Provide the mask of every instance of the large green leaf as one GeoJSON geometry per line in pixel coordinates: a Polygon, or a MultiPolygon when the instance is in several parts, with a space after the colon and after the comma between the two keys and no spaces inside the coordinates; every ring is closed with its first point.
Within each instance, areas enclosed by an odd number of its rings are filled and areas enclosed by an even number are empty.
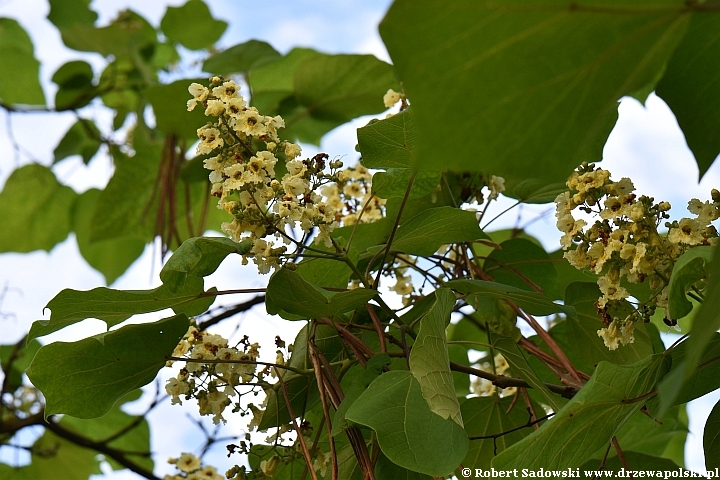
{"type": "Polygon", "coordinates": [[[164,285],[172,292],[183,289],[189,277],[204,277],[213,273],[230,253],[245,254],[250,250],[252,243],[249,239],[238,243],[226,237],[196,237],[187,240],[173,253],[161,270],[160,277],[164,285]]]}
{"type": "Polygon", "coordinates": [[[205,79],[182,79],[166,85],[155,85],[147,89],[147,97],[151,104],[155,115],[156,125],[163,133],[176,136],[183,139],[193,140],[197,138],[197,129],[208,121],[208,117],[205,117],[203,109],[199,107],[190,112],[187,111],[185,100],[190,99],[188,88],[192,82],[206,83],[205,79]]]}
{"type": "Polygon", "coordinates": [[[428,3],[421,6],[411,0],[395,1],[380,26],[380,32],[415,112],[418,143],[418,167],[433,168],[440,160],[447,169],[476,170],[503,176],[510,180],[533,178],[549,181],[564,181],[573,168],[582,161],[595,161],[602,157],[602,148],[617,118],[617,100],[654,82],[684,32],[689,17],[682,0],[660,0],[638,3],[627,0],[614,0],[610,2],[573,2],[566,0],[511,0],[503,2],[469,2],[462,0],[428,3]],[[447,154],[447,145],[452,145],[452,155],[447,154]]]}
{"type": "Polygon", "coordinates": [[[0,18],[0,102],[7,104],[26,104],[39,105],[45,103],[45,97],[39,81],[39,62],[34,58],[32,40],[16,20],[6,18],[0,18]]]}
{"type": "Polygon", "coordinates": [[[297,273],[286,268],[281,268],[273,274],[267,287],[266,300],[266,307],[269,314],[291,315],[290,319],[296,319],[298,315],[304,318],[327,317],[353,310],[363,305],[378,294],[375,290],[360,288],[343,292],[332,292],[324,290],[308,282],[297,273]]]}
{"type": "Polygon", "coordinates": [[[261,112],[267,115],[277,113],[281,102],[293,95],[294,88],[293,84],[294,72],[298,65],[310,58],[321,55],[318,51],[306,48],[293,48],[287,55],[269,63],[254,67],[249,73],[249,81],[252,92],[251,103],[261,112]]]}
{"type": "Polygon", "coordinates": [[[390,362],[390,357],[386,354],[379,354],[370,358],[365,366],[357,365],[343,377],[342,383],[344,398],[338,407],[333,418],[332,425],[332,435],[335,436],[342,432],[350,426],[345,417],[346,412],[375,379],[379,376],[390,362]]]}
{"type": "Polygon", "coordinates": [[[456,302],[455,294],[450,289],[439,289],[434,292],[435,302],[427,313],[420,319],[420,329],[414,342],[410,357],[410,370],[413,375],[420,385],[422,394],[429,406],[431,411],[445,419],[451,419],[462,427],[463,423],[453,381],[453,377],[449,365],[449,356],[445,331],[456,302]]]}
{"type": "Polygon", "coordinates": [[[699,169],[700,177],[704,175],[720,152],[720,134],[715,126],[720,124],[720,78],[712,66],[720,63],[720,17],[715,13],[699,13],[693,15],[686,34],[678,46],[669,62],[662,78],[657,86],[657,93],[671,108],[684,135],[688,146],[693,152],[699,169]]]}
{"type": "Polygon", "coordinates": [[[576,313],[573,307],[554,303],[546,297],[537,293],[498,283],[479,280],[453,280],[444,285],[465,294],[472,294],[494,298],[510,300],[528,313],[535,315],[549,315],[555,313],[561,312],[571,317],[575,317],[576,313]]]}
{"type": "Polygon", "coordinates": [[[181,7],[168,7],[160,25],[163,32],[170,40],[178,42],[187,48],[193,50],[199,50],[210,46],[220,38],[227,27],[227,22],[213,18],[208,6],[202,0],[190,0],[181,7]]]}
{"type": "Polygon", "coordinates": [[[397,231],[391,249],[396,251],[423,256],[432,255],[443,244],[471,241],[489,238],[482,231],[479,226],[474,212],[462,210],[450,207],[437,207],[425,211],[402,223],[397,231]]]}
{"type": "Polygon", "coordinates": [[[127,10],[122,12],[107,26],[98,28],[86,23],[73,23],[61,29],[62,39],[66,46],[75,50],[89,52],[97,52],[106,57],[111,55],[117,59],[132,59],[137,57],[138,53],[144,53],[149,56],[147,49],[157,42],[157,35],[155,29],[146,19],[134,12],[127,10]]]}
{"type": "Polygon", "coordinates": [[[153,380],[159,370],[165,366],[167,356],[171,354],[181,338],[187,331],[189,324],[187,316],[178,315],[154,323],[125,326],[121,329],[94,336],[75,342],[57,342],[44,346],[39,350],[27,372],[32,383],[42,391],[46,401],[45,416],[61,413],[84,419],[98,417],[108,412],[119,398],[153,380]]]}
{"type": "Polygon", "coordinates": [[[98,201],[101,195],[101,191],[96,189],[89,189],[78,197],[74,209],[73,226],[79,251],[85,260],[94,268],[103,274],[108,285],[113,282],[128,269],[133,262],[143,253],[146,243],[142,238],[130,235],[92,242],[90,240],[91,223],[97,208],[98,201]]]}
{"type": "MultiPolygon", "coordinates": [[[[292,73],[293,77],[292,89],[293,97],[288,99],[280,105],[279,113],[285,118],[287,135],[294,136],[305,142],[318,143],[322,135],[334,128],[359,116],[380,113],[385,109],[382,98],[388,88],[399,88],[391,66],[371,55],[308,55],[297,63],[292,73]]],[[[263,66],[271,68],[274,62],[263,66]]]]}
{"type": "Polygon", "coordinates": [[[636,411],[642,407],[644,402],[631,400],[649,393],[668,368],[667,359],[663,355],[649,358],[630,366],[621,366],[604,361],[598,366],[590,380],[552,419],[530,435],[497,456],[492,462],[493,467],[504,470],[516,468],[538,469],[542,467],[546,469],[578,468],[598,450],[609,443],[611,439],[636,411]]]}
{"type": "Polygon", "coordinates": [[[93,218],[90,237],[91,241],[103,240],[130,234],[137,234],[149,241],[152,237],[156,198],[154,194],[161,157],[162,142],[150,138],[150,133],[138,127],[134,133],[134,142],[135,156],[128,157],[116,149],[112,150],[115,163],[115,172],[99,199],[97,209],[93,218]]]}
{"type": "Polygon", "coordinates": [[[235,73],[245,73],[255,68],[282,57],[271,45],[266,42],[257,40],[250,40],[244,43],[236,45],[212,56],[203,62],[203,70],[214,74],[223,75],[229,75],[235,73]]]}
{"type": "Polygon", "coordinates": [[[693,307],[692,303],[687,299],[686,294],[693,284],[707,277],[710,263],[712,259],[713,249],[707,246],[699,246],[691,249],[684,253],[674,264],[668,287],[668,312],[669,318],[675,319],[679,319],[684,317],[692,311],[693,307]]]}
{"type": "Polygon", "coordinates": [[[79,118],[69,129],[54,150],[54,159],[53,163],[57,163],[66,158],[76,155],[80,155],[84,163],[87,165],[97,152],[101,144],[101,134],[94,122],[90,120],[79,118]]]}
{"type": "Polygon", "coordinates": [[[71,214],[77,195],[72,188],[60,184],[51,170],[39,164],[30,164],[14,170],[8,179],[0,195],[0,212],[2,212],[3,225],[0,229],[0,252],[28,252],[40,249],[48,251],[67,237],[71,229],[71,214]]]}
{"type": "MultiPolygon", "coordinates": [[[[684,375],[687,380],[692,375],[699,364],[708,344],[720,327],[720,262],[714,262],[710,267],[710,273],[707,286],[704,291],[704,301],[694,320],[692,329],[687,346],[687,353],[685,357],[685,371],[684,375]]],[[[717,256],[717,251],[720,247],[720,244],[714,247],[713,257],[717,256]]]]}
{"type": "Polygon", "coordinates": [[[528,290],[534,290],[534,287],[546,288],[552,291],[557,281],[557,271],[544,248],[529,240],[522,238],[512,238],[501,243],[500,248],[492,251],[487,257],[484,263],[484,271],[497,282],[528,290]]]}
{"type": "Polygon", "coordinates": [[[716,403],[707,419],[704,429],[703,437],[703,441],[705,457],[705,464],[708,471],[720,467],[720,402],[716,403]]]}
{"type": "Polygon", "coordinates": [[[346,418],[352,421],[369,427],[375,430],[382,452],[394,463],[410,470],[434,476],[445,476],[455,470],[465,456],[468,448],[468,440],[465,431],[454,421],[443,418],[432,412],[422,394],[420,385],[410,372],[400,371],[392,371],[379,376],[347,411],[346,418]]]}
{"type": "Polygon", "coordinates": [[[418,172],[414,172],[410,169],[401,168],[397,169],[392,168],[384,172],[376,172],[372,178],[372,192],[375,196],[385,199],[396,197],[403,197],[407,190],[411,178],[413,181],[409,195],[410,198],[423,196],[435,190],[440,183],[441,177],[441,172],[437,170],[423,170],[418,172]]]}
{"type": "Polygon", "coordinates": [[[407,109],[387,119],[372,121],[365,126],[357,130],[358,143],[357,148],[362,156],[362,162],[365,167],[375,169],[408,168],[413,167],[415,155],[415,135],[414,120],[411,109],[407,109]]]}
{"type": "Polygon", "coordinates": [[[575,366],[584,371],[591,372],[599,362],[604,360],[623,365],[633,364],[653,354],[653,344],[650,333],[657,335],[655,327],[636,321],[634,335],[635,341],[631,344],[624,346],[612,351],[605,347],[603,340],[598,336],[597,331],[603,327],[602,321],[594,304],[601,295],[599,288],[596,283],[584,282],[573,282],[567,288],[565,294],[565,305],[574,307],[577,314],[577,318],[568,318],[551,329],[551,334],[567,354],[575,366]]]}
{"type": "Polygon", "coordinates": [[[51,310],[50,320],[41,320],[34,322],[28,335],[28,340],[44,336],[86,319],[95,318],[104,321],[109,328],[123,322],[133,315],[172,308],[177,314],[196,315],[206,311],[214,300],[214,295],[204,293],[202,278],[190,277],[182,290],[173,293],[164,285],[151,290],[116,290],[100,287],[87,291],[64,289],[44,307],[51,310]]]}

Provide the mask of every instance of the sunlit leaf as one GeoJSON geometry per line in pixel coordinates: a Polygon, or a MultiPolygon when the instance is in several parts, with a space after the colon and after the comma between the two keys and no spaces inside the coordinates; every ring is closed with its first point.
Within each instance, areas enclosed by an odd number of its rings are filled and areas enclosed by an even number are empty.
{"type": "Polygon", "coordinates": [[[634,413],[642,407],[643,401],[631,401],[650,392],[659,378],[664,374],[668,366],[663,356],[649,358],[630,366],[621,366],[606,362],[600,364],[587,384],[548,422],[524,439],[498,455],[491,463],[494,468],[506,470],[516,468],[538,469],[542,467],[546,469],[578,468],[599,449],[608,444],[612,438],[634,413]]]}
{"type": "Polygon", "coordinates": [[[58,163],[66,158],[78,155],[82,156],[83,163],[88,164],[95,155],[99,149],[101,144],[101,134],[94,122],[90,120],[81,118],[71,126],[54,150],[54,159],[53,163],[58,163]]]}
{"type": "Polygon", "coordinates": [[[50,11],[47,18],[57,27],[61,29],[68,27],[74,24],[93,25],[98,17],[97,13],[88,8],[92,0],[49,0],[50,7],[50,11]]]}
{"type": "Polygon", "coordinates": [[[449,322],[456,300],[455,294],[450,289],[440,289],[435,291],[435,302],[428,312],[422,318],[420,322],[420,329],[414,343],[410,356],[410,371],[420,384],[422,395],[428,403],[431,411],[445,419],[451,419],[462,427],[463,422],[449,364],[449,357],[446,339],[445,330],[449,322]]]}
{"type": "Polygon", "coordinates": [[[677,259],[673,267],[668,286],[668,312],[669,318],[678,319],[685,317],[692,310],[693,306],[686,296],[688,291],[694,283],[707,277],[710,263],[712,259],[713,251],[712,247],[706,247],[701,246],[690,249],[677,259]]]}
{"type": "Polygon", "coordinates": [[[250,40],[241,44],[235,45],[219,53],[213,55],[203,62],[203,70],[214,74],[223,75],[229,75],[235,73],[245,73],[255,68],[282,57],[271,45],[266,42],[257,40],[250,40]]]}
{"type": "Polygon", "coordinates": [[[39,62],[34,58],[33,45],[29,36],[16,20],[5,18],[0,18],[0,101],[7,105],[20,104],[41,105],[45,104],[45,97],[39,81],[39,62]]]}
{"type": "Polygon", "coordinates": [[[564,1],[518,0],[495,3],[454,0],[418,6],[413,0],[395,1],[380,26],[380,32],[414,110],[418,142],[418,167],[431,169],[442,158],[443,167],[460,171],[477,170],[502,176],[511,181],[532,178],[552,182],[564,181],[573,168],[583,161],[595,161],[602,157],[602,148],[617,118],[617,102],[621,97],[654,82],[686,28],[689,16],[684,13],[685,4],[677,0],[661,0],[641,3],[620,0],[600,5],[564,1]],[[448,145],[452,146],[452,155],[447,154],[448,145]]]}
{"type": "Polygon", "coordinates": [[[60,184],[51,170],[39,164],[30,164],[14,170],[6,182],[0,196],[0,211],[2,212],[3,224],[0,230],[0,252],[28,252],[40,249],[48,251],[67,237],[71,229],[71,221],[72,209],[77,196],[73,189],[60,184]]]}
{"type": "Polygon", "coordinates": [[[51,310],[50,320],[40,320],[33,323],[27,340],[44,336],[86,319],[93,318],[104,321],[109,328],[122,322],[136,314],[158,311],[171,307],[177,314],[196,315],[206,311],[214,300],[214,296],[203,291],[203,279],[196,277],[189,277],[182,291],[172,292],[164,285],[151,290],[116,290],[100,287],[87,291],[64,289],[44,307],[51,310]]]}
{"type": "Polygon", "coordinates": [[[107,413],[118,400],[126,394],[152,381],[159,370],[165,366],[167,356],[171,354],[181,338],[187,331],[189,323],[186,315],[179,315],[153,323],[126,326],[118,330],[94,336],[75,342],[57,342],[44,346],[39,350],[27,372],[30,379],[43,393],[46,399],[45,416],[61,413],[80,418],[95,418],[107,413]]]}
{"type": "Polygon", "coordinates": [[[182,6],[178,7],[169,6],[160,24],[162,31],[169,39],[180,43],[188,49],[197,50],[211,46],[220,38],[227,27],[227,22],[213,18],[208,6],[202,0],[190,0],[182,6]]]}
{"type": "Polygon", "coordinates": [[[88,104],[94,97],[96,93],[93,83],[94,73],[91,66],[87,62],[81,61],[71,61],[63,65],[53,74],[52,81],[58,85],[58,90],[55,97],[55,108],[59,110],[71,108],[80,108],[88,104]]]}

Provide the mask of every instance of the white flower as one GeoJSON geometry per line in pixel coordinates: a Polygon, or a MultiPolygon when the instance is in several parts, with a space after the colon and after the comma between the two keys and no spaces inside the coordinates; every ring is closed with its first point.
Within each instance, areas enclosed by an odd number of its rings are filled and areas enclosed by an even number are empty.
{"type": "Polygon", "coordinates": [[[203,102],[209,95],[209,90],[201,84],[193,83],[189,86],[188,90],[191,95],[193,95],[193,98],[187,102],[187,110],[192,111],[199,102],[203,102]]]}
{"type": "Polygon", "coordinates": [[[186,473],[191,473],[201,468],[201,462],[199,458],[190,453],[183,453],[180,458],[174,459],[170,459],[168,463],[174,463],[179,470],[186,473]]]}
{"type": "Polygon", "coordinates": [[[291,160],[301,155],[301,148],[299,145],[292,143],[286,143],[284,148],[284,152],[288,160],[291,160]]]}
{"type": "Polygon", "coordinates": [[[390,108],[392,107],[403,98],[406,96],[391,89],[389,89],[383,98],[383,102],[386,108],[390,108]]]}
{"type": "Polygon", "coordinates": [[[213,99],[207,102],[207,106],[205,112],[205,116],[219,116],[225,111],[225,106],[223,102],[219,100],[213,99]]]}
{"type": "Polygon", "coordinates": [[[503,177],[499,177],[494,175],[492,175],[488,185],[491,191],[490,196],[489,194],[488,199],[494,199],[498,198],[499,194],[505,190],[505,180],[503,177]]]}
{"type": "Polygon", "coordinates": [[[240,88],[234,81],[230,80],[225,82],[221,85],[217,87],[213,88],[212,92],[215,97],[226,102],[231,100],[233,98],[237,98],[239,94],[238,93],[240,88]]]}

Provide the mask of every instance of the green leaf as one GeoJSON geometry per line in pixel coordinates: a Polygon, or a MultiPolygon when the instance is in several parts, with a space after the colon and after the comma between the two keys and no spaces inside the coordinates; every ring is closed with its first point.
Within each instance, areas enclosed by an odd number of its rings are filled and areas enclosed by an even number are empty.
{"type": "Polygon", "coordinates": [[[555,326],[551,330],[551,334],[567,354],[573,363],[580,369],[587,372],[592,371],[598,363],[604,360],[621,365],[627,365],[635,363],[653,354],[652,340],[649,334],[650,328],[655,328],[636,321],[634,334],[635,342],[612,351],[606,348],[603,341],[596,332],[603,327],[602,321],[594,304],[601,295],[599,288],[596,283],[584,282],[573,282],[567,287],[564,299],[567,306],[574,307],[577,314],[575,318],[570,317],[555,326]]]}
{"type": "Polygon", "coordinates": [[[4,381],[7,393],[12,393],[18,388],[22,386],[22,382],[24,371],[30,364],[37,351],[40,347],[40,343],[37,340],[26,343],[21,341],[21,343],[12,345],[0,345],[0,365],[6,379],[4,381]]]}
{"type": "MultiPolygon", "coordinates": [[[[714,262],[710,267],[710,273],[707,286],[704,291],[705,300],[698,312],[693,323],[693,328],[688,339],[687,352],[685,359],[685,378],[688,379],[694,372],[697,366],[715,332],[720,328],[720,262],[714,262]]],[[[713,248],[717,251],[720,245],[713,248]]],[[[717,256],[714,251],[713,257],[717,256]]]]}
{"type": "Polygon", "coordinates": [[[0,18],[0,101],[9,105],[16,104],[45,105],[45,97],[39,79],[39,61],[34,57],[32,41],[26,32],[17,21],[7,18],[0,18]]]}
{"type": "Polygon", "coordinates": [[[431,411],[444,419],[451,419],[461,427],[463,423],[453,381],[453,377],[449,365],[449,356],[445,332],[447,326],[456,301],[455,295],[451,290],[442,288],[435,291],[435,302],[428,312],[420,321],[420,329],[414,342],[410,357],[410,370],[413,375],[420,385],[423,397],[429,406],[431,411]]]}
{"type": "MultiPolygon", "coordinates": [[[[492,459],[499,453],[521,440],[532,432],[532,428],[518,428],[528,424],[529,418],[528,411],[516,405],[512,407],[513,397],[500,398],[494,395],[487,397],[475,397],[465,400],[461,405],[461,409],[465,423],[465,429],[469,437],[477,437],[493,435],[509,432],[496,438],[476,439],[472,440],[466,456],[462,463],[465,468],[474,468],[490,469],[492,459]]],[[[538,404],[535,408],[541,408],[538,404]]]]}
{"type": "MultiPolygon", "coordinates": [[[[65,415],[60,422],[60,425],[94,442],[102,442],[110,437],[114,439],[106,444],[112,448],[129,452],[145,452],[150,453],[151,449],[150,442],[150,430],[148,422],[145,418],[127,414],[120,408],[125,405],[140,398],[142,394],[142,390],[134,390],[119,400],[109,412],[98,418],[90,419],[81,419],[65,415]]],[[[149,471],[153,471],[154,463],[150,455],[136,455],[128,454],[127,457],[133,462],[149,471]]],[[[126,468],[108,457],[106,459],[115,470],[126,468]]]]}
{"type": "Polygon", "coordinates": [[[557,280],[557,271],[544,248],[529,240],[521,238],[512,238],[501,243],[500,248],[492,251],[487,257],[484,263],[484,271],[497,282],[527,290],[535,290],[534,287],[552,290],[557,280]]]}
{"type": "Polygon", "coordinates": [[[98,417],[108,412],[119,398],[153,380],[159,370],[165,366],[167,356],[171,354],[181,338],[187,331],[189,323],[186,315],[178,315],[154,323],[125,326],[121,329],[94,336],[75,342],[57,342],[44,346],[39,350],[27,372],[32,383],[42,391],[46,399],[45,416],[61,413],[84,419],[98,417]]]}
{"type": "Polygon", "coordinates": [[[28,480],[51,479],[57,478],[58,472],[62,472],[62,480],[87,480],[92,474],[101,474],[96,452],[92,450],[73,443],[54,434],[50,430],[46,430],[33,444],[31,449],[31,464],[16,468],[0,462],[0,478],[7,480],[28,480]]]}
{"type": "Polygon", "coordinates": [[[376,291],[363,288],[359,288],[343,292],[332,292],[324,290],[309,283],[297,273],[286,268],[281,268],[274,273],[269,282],[266,295],[266,305],[268,314],[279,314],[283,316],[287,314],[296,315],[306,318],[327,317],[353,310],[363,305],[377,295],[376,291]]]}
{"type": "Polygon", "coordinates": [[[639,6],[634,1],[624,0],[588,6],[567,1],[515,0],[497,3],[454,0],[419,7],[411,0],[395,1],[380,26],[380,32],[414,111],[417,130],[419,168],[433,168],[441,157],[444,168],[457,171],[476,170],[503,176],[508,180],[533,178],[549,182],[564,181],[575,166],[584,161],[592,162],[602,157],[602,148],[617,118],[617,100],[655,80],[684,32],[689,19],[683,2],[676,0],[648,1],[639,6]],[[452,156],[446,153],[447,145],[452,145],[452,156]]]}
{"type": "Polygon", "coordinates": [[[564,182],[548,184],[545,182],[531,179],[527,179],[520,182],[512,188],[511,192],[506,191],[502,194],[515,198],[524,203],[536,204],[548,203],[553,202],[558,195],[566,191],[567,187],[564,182]]]}
{"type": "Polygon", "coordinates": [[[286,55],[274,61],[253,68],[249,73],[249,81],[252,91],[251,104],[265,114],[277,113],[281,102],[293,95],[294,88],[293,84],[294,72],[298,65],[310,58],[321,55],[320,53],[314,50],[305,48],[294,48],[286,55]]]}
{"type": "Polygon", "coordinates": [[[431,480],[433,477],[409,470],[398,465],[389,460],[381,451],[378,457],[374,472],[376,480],[431,480]]]}
{"type": "Polygon", "coordinates": [[[397,251],[422,256],[432,255],[443,244],[455,243],[489,238],[482,231],[479,226],[474,212],[462,210],[450,207],[439,207],[429,209],[402,223],[398,229],[391,247],[393,251],[397,251]]]}
{"type": "Polygon", "coordinates": [[[63,29],[77,23],[78,24],[92,26],[98,17],[97,13],[88,8],[92,0],[49,0],[50,7],[50,11],[47,18],[51,22],[59,29],[63,29]]]}
{"type": "Polygon", "coordinates": [[[168,7],[160,25],[163,32],[170,40],[180,43],[187,48],[193,50],[199,50],[210,46],[220,39],[228,25],[225,21],[214,19],[207,5],[202,0],[190,0],[181,7],[168,7]]]}
{"type": "Polygon", "coordinates": [[[370,358],[365,366],[357,365],[354,369],[353,374],[350,372],[343,377],[342,388],[345,396],[334,415],[332,423],[332,435],[335,436],[342,432],[350,426],[345,417],[346,412],[350,407],[379,375],[382,374],[384,368],[390,364],[390,357],[386,354],[379,354],[370,358]]]}
{"type": "Polygon", "coordinates": [[[424,196],[436,189],[440,183],[441,177],[441,172],[436,170],[423,170],[418,172],[414,172],[409,169],[390,169],[385,172],[376,172],[372,178],[372,192],[375,196],[385,199],[396,197],[404,197],[409,183],[414,174],[414,180],[409,195],[410,198],[424,196]]]}
{"type": "Polygon", "coordinates": [[[116,290],[100,287],[87,291],[64,289],[51,300],[45,308],[51,309],[50,320],[41,320],[34,322],[28,335],[28,340],[44,336],[86,319],[95,318],[104,321],[109,329],[136,314],[158,311],[171,307],[176,314],[197,315],[207,310],[214,300],[214,296],[206,294],[203,289],[203,279],[191,276],[182,290],[173,293],[164,285],[151,290],[116,290]]]}
{"type": "Polygon", "coordinates": [[[389,118],[381,120],[373,120],[364,127],[357,129],[358,142],[357,149],[361,153],[363,166],[373,169],[410,168],[414,165],[416,140],[415,135],[414,120],[411,109],[407,109],[389,118]]]}
{"type": "Polygon", "coordinates": [[[322,135],[334,128],[362,115],[377,114],[385,110],[382,98],[388,88],[398,88],[392,66],[371,55],[317,55],[307,55],[293,70],[293,98],[281,105],[279,112],[286,121],[286,133],[308,143],[318,143],[322,135]]]}
{"type": "Polygon", "coordinates": [[[712,259],[713,252],[713,248],[708,246],[701,246],[690,249],[678,258],[673,268],[668,287],[668,308],[667,313],[671,319],[679,319],[684,317],[692,311],[693,306],[691,302],[687,299],[686,294],[694,283],[707,277],[710,263],[712,259]]]}
{"type": "Polygon", "coordinates": [[[694,154],[701,179],[720,152],[720,134],[715,126],[720,124],[720,80],[711,66],[720,62],[720,18],[715,14],[706,14],[701,12],[692,15],[687,31],[667,65],[665,72],[657,87],[657,94],[668,104],[684,134],[688,146],[694,154]]]}
{"type": "MultiPolygon", "coordinates": [[[[681,468],[673,461],[669,459],[631,451],[624,451],[625,459],[634,472],[644,471],[649,472],[678,472],[678,476],[685,477],[691,476],[691,472],[681,468]]],[[[606,477],[608,472],[618,472],[625,468],[622,462],[617,456],[609,458],[605,463],[603,471],[599,470],[600,460],[591,460],[583,464],[579,469],[586,472],[592,471],[590,477],[593,477],[592,473],[597,472],[597,478],[606,477]]],[[[626,476],[628,470],[624,470],[626,476]]]]}
{"type": "Polygon", "coordinates": [[[365,425],[375,430],[382,452],[394,463],[410,470],[434,476],[443,476],[451,474],[464,458],[468,448],[468,440],[465,432],[458,424],[451,420],[444,419],[432,412],[422,395],[420,384],[408,371],[391,371],[378,377],[348,410],[346,417],[351,421],[365,425]]]}
{"type": "Polygon", "coordinates": [[[3,219],[3,226],[0,230],[0,252],[16,252],[23,253],[41,249],[48,251],[67,237],[71,229],[71,213],[77,195],[72,188],[60,184],[51,170],[39,164],[30,164],[14,170],[6,182],[0,196],[0,209],[3,219]]]}
{"type": "Polygon", "coordinates": [[[73,124],[55,148],[53,164],[57,163],[66,158],[76,155],[80,155],[83,159],[83,163],[87,165],[97,152],[101,144],[101,134],[94,122],[90,120],[80,118],[77,122],[73,124]]]}
{"type": "Polygon", "coordinates": [[[75,203],[73,221],[73,226],[79,251],[88,264],[103,274],[107,283],[110,284],[126,271],[130,266],[143,252],[146,244],[142,238],[130,235],[117,237],[110,239],[90,242],[90,234],[92,221],[97,209],[98,202],[102,194],[100,190],[94,189],[89,189],[78,197],[75,203]]]}
{"type": "Polygon", "coordinates": [[[544,296],[540,294],[510,286],[496,283],[479,280],[453,280],[444,285],[465,294],[474,294],[494,298],[510,300],[528,313],[535,315],[548,315],[559,312],[562,312],[571,317],[575,317],[575,308],[554,303],[544,296]]]}
{"type": "Polygon", "coordinates": [[[717,402],[713,408],[705,424],[703,436],[703,444],[705,456],[705,465],[707,470],[710,471],[716,468],[720,468],[720,402],[717,402]]]}
{"type": "Polygon", "coordinates": [[[152,47],[158,41],[155,29],[145,18],[130,10],[125,10],[106,27],[96,28],[90,24],[80,23],[74,23],[61,29],[62,39],[67,47],[75,50],[87,52],[96,52],[104,56],[113,56],[117,59],[130,59],[137,58],[138,53],[146,52],[147,47],[152,47]]]}
{"type": "Polygon", "coordinates": [[[498,455],[492,462],[493,468],[505,470],[515,468],[538,469],[542,467],[548,470],[579,467],[598,450],[609,443],[611,439],[636,411],[640,409],[645,402],[631,400],[649,393],[667,369],[667,360],[663,355],[649,358],[630,366],[620,366],[605,361],[599,365],[588,383],[549,421],[524,439],[498,455]]]}
{"type": "Polygon", "coordinates": [[[98,205],[92,223],[90,239],[96,241],[133,234],[137,234],[148,241],[153,238],[153,219],[155,212],[154,203],[157,199],[154,193],[156,187],[155,182],[161,160],[162,142],[150,138],[149,132],[139,128],[134,131],[134,142],[135,156],[127,157],[116,149],[111,149],[115,163],[115,172],[98,200],[98,205]]]}
{"type": "Polygon", "coordinates": [[[96,93],[93,83],[94,74],[91,66],[87,62],[81,61],[71,61],[63,65],[53,74],[52,81],[58,85],[58,90],[55,97],[55,109],[62,110],[73,108],[77,109],[86,105],[94,98],[96,93]]]}
{"type": "Polygon", "coordinates": [[[506,336],[494,336],[492,343],[493,347],[502,354],[510,366],[513,373],[524,379],[536,390],[541,393],[553,411],[560,411],[565,402],[560,398],[552,393],[538,377],[538,376],[529,364],[527,359],[522,351],[518,346],[515,340],[506,336]]]}
{"type": "MultiPolygon", "coordinates": [[[[684,465],[684,447],[688,432],[687,426],[680,417],[684,412],[685,406],[672,408],[661,417],[652,418],[643,412],[636,412],[617,434],[618,442],[625,451],[632,451],[669,458],[680,465],[684,465]],[[682,446],[679,452],[674,452],[674,447],[678,444],[682,446]]],[[[596,454],[596,458],[602,458],[605,449],[600,449],[596,454]]],[[[637,468],[634,464],[632,468],[637,468]]],[[[615,454],[614,450],[611,455],[615,454]]]]}
{"type": "Polygon", "coordinates": [[[238,243],[226,237],[196,237],[187,240],[173,253],[161,270],[160,277],[164,285],[173,293],[183,289],[189,277],[197,277],[201,278],[212,274],[229,254],[233,253],[242,255],[248,252],[253,244],[249,239],[238,243]]]}
{"type": "Polygon", "coordinates": [[[227,76],[231,74],[248,72],[257,67],[281,58],[281,54],[274,49],[269,43],[257,40],[249,40],[247,42],[233,46],[221,52],[214,54],[203,62],[203,71],[214,74],[227,76]]]}
{"type": "Polygon", "coordinates": [[[196,108],[188,113],[185,100],[191,99],[187,88],[194,82],[205,82],[205,79],[182,79],[166,85],[155,85],[147,89],[146,95],[153,108],[157,128],[169,135],[175,135],[183,139],[190,139],[194,141],[197,137],[197,129],[205,124],[209,118],[204,116],[203,108],[196,108]]]}

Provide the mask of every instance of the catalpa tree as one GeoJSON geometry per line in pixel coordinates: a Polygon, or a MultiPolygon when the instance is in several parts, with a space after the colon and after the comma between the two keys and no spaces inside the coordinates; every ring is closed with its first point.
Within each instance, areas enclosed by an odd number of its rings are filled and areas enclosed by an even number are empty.
{"type": "MultiPolygon", "coordinates": [[[[21,342],[0,347],[3,374],[0,434],[2,445],[15,445],[25,429],[41,427],[44,433],[30,446],[31,463],[22,467],[0,464],[2,478],[85,478],[97,472],[99,460],[155,480],[147,418],[122,410],[166,369],[171,371],[154,403],[186,404],[218,426],[239,418],[244,428],[210,439],[227,447],[226,464],[209,464],[199,452],[177,452],[169,479],[409,479],[466,477],[477,469],[683,470],[687,402],[720,388],[720,268],[713,261],[720,207],[720,191],[708,191],[706,198],[688,198],[686,211],[637,191],[631,178],[618,178],[602,167],[602,149],[617,119],[618,99],[628,95],[642,102],[654,91],[673,111],[703,176],[720,152],[720,3],[671,0],[621,1],[394,2],[379,27],[393,64],[368,55],[331,55],[300,47],[282,55],[268,43],[253,40],[219,51],[213,47],[226,27],[201,0],[168,9],[158,27],[129,10],[101,28],[87,2],[51,0],[49,17],[69,49],[100,53],[106,60],[100,76],[84,60],[65,63],[51,76],[58,90],[48,108],[29,37],[15,20],[0,18],[0,101],[9,116],[32,111],[75,112],[77,120],[54,149],[56,163],[79,154],[88,164],[101,148],[112,156],[115,170],[106,188],[78,192],[59,181],[51,167],[33,163],[13,170],[0,195],[0,248],[5,252],[49,251],[73,231],[82,256],[112,284],[155,238],[163,244],[159,287],[149,290],[63,290],[48,302],[49,318],[34,322],[21,342]],[[493,230],[487,209],[503,195],[519,205],[553,203],[560,241],[550,252],[522,230],[493,230]],[[259,304],[300,329],[292,340],[278,331],[274,344],[260,344],[248,336],[226,337],[214,331],[218,323],[237,322],[237,314],[259,304]],[[357,130],[357,159],[332,152],[303,155],[303,145],[318,144],[327,132],[365,114],[377,117],[357,130]],[[224,262],[252,266],[267,279],[267,288],[250,288],[239,279],[233,289],[219,290],[205,280],[224,262]],[[71,342],[43,342],[43,337],[90,318],[105,321],[108,332],[71,342]],[[205,76],[161,82],[181,62],[177,47],[201,52],[205,76]],[[113,112],[112,126],[100,125],[84,113],[92,106],[113,112]],[[666,346],[659,335],[683,319],[681,334],[666,346]],[[170,310],[162,320],[126,323],[136,315],[170,310]],[[220,297],[241,299],[221,311],[212,305],[220,297]],[[267,362],[259,353],[275,352],[267,362]]],[[[704,430],[706,468],[720,467],[720,407],[715,406],[704,430]]]]}

